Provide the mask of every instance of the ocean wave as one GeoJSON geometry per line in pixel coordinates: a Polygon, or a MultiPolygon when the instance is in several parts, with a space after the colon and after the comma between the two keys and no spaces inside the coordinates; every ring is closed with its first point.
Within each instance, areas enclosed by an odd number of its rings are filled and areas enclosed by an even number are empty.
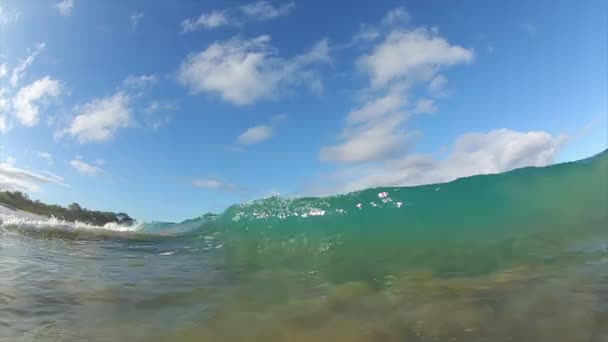
{"type": "Polygon", "coordinates": [[[30,231],[63,231],[81,236],[101,235],[175,237],[217,236],[222,240],[231,238],[244,245],[257,245],[257,250],[265,250],[273,242],[288,243],[304,236],[310,241],[312,236],[323,236],[317,247],[321,250],[350,236],[368,239],[370,234],[396,239],[398,243],[427,236],[454,236],[458,238],[474,232],[481,234],[490,229],[507,231],[516,226],[528,227],[555,221],[555,226],[566,224],[570,219],[582,217],[592,222],[606,221],[608,150],[596,156],[581,161],[536,168],[524,168],[501,174],[472,176],[447,183],[409,187],[384,187],[368,189],[352,193],[321,198],[290,198],[272,197],[231,206],[219,215],[207,214],[177,223],[165,222],[142,222],[129,226],[112,223],[100,226],[77,222],[69,222],[8,210],[0,211],[0,228],[10,227],[30,231]]]}
{"type": "Polygon", "coordinates": [[[136,223],[132,225],[122,225],[115,223],[108,223],[102,226],[94,225],[78,221],[74,222],[58,219],[54,217],[48,218],[19,212],[11,213],[0,212],[0,229],[7,231],[17,232],[29,235],[47,237],[72,238],[87,238],[104,237],[108,238],[115,237],[127,237],[131,235],[142,233],[143,223],[136,223]]]}

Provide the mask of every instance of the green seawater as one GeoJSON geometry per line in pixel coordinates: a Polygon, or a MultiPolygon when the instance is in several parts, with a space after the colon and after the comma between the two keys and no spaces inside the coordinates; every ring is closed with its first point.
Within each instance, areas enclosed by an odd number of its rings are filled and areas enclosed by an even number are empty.
{"type": "Polygon", "coordinates": [[[223,214],[205,216],[180,223],[149,223],[125,232],[69,226],[64,223],[4,219],[0,229],[0,341],[486,341],[608,341],[608,151],[589,159],[541,168],[525,168],[502,174],[470,177],[439,185],[378,188],[327,198],[284,199],[276,197],[229,207],[223,214]]]}

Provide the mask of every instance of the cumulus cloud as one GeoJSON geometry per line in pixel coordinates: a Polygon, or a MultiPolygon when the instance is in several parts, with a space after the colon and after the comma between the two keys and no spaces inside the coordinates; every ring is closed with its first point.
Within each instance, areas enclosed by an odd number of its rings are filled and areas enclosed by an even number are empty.
{"type": "Polygon", "coordinates": [[[382,43],[376,46],[371,53],[363,56],[358,61],[358,65],[370,76],[372,86],[377,87],[383,86],[396,79],[425,79],[434,74],[438,68],[452,65],[471,62],[475,56],[473,51],[457,45],[451,45],[433,29],[428,29],[423,27],[411,30],[392,30],[382,43]]]}
{"type": "Polygon", "coordinates": [[[20,89],[13,99],[12,102],[15,117],[25,126],[31,127],[37,124],[39,120],[40,102],[52,97],[56,97],[60,95],[61,89],[61,85],[58,81],[47,76],[38,80],[20,89]]]}
{"type": "Polygon", "coordinates": [[[183,20],[181,24],[183,33],[195,31],[202,28],[209,29],[217,28],[223,26],[230,24],[229,19],[225,11],[220,11],[216,10],[211,12],[206,13],[202,13],[198,18],[194,19],[187,19],[183,20]]]}
{"type": "Polygon", "coordinates": [[[259,1],[257,2],[241,6],[241,10],[244,15],[251,18],[255,20],[267,20],[276,18],[281,16],[285,16],[289,14],[295,7],[295,2],[290,2],[286,3],[279,6],[275,6],[267,1],[259,1]]]}
{"type": "Polygon", "coordinates": [[[410,140],[421,135],[404,127],[413,114],[434,113],[438,111],[434,98],[415,98],[417,88],[427,88],[429,95],[441,95],[448,79],[438,72],[458,64],[470,63],[474,57],[474,51],[448,42],[437,30],[422,27],[407,29],[401,27],[395,28],[395,21],[409,21],[405,12],[393,11],[386,16],[381,26],[389,28],[382,38],[358,59],[358,65],[369,78],[369,87],[362,93],[367,96],[362,105],[347,114],[345,127],[339,135],[336,145],[321,147],[320,160],[350,165],[341,167],[332,175],[323,177],[331,183],[320,186],[316,194],[332,194],[379,186],[402,186],[444,182],[467,176],[502,172],[525,166],[544,166],[552,163],[558,151],[565,141],[565,137],[557,137],[543,131],[520,132],[507,129],[463,134],[454,141],[451,153],[445,158],[437,158],[429,154],[414,154],[409,151],[410,140]]]}
{"type": "Polygon", "coordinates": [[[42,184],[55,184],[64,186],[68,186],[64,182],[63,178],[48,172],[42,172],[29,170],[16,167],[9,163],[5,162],[0,164],[0,189],[15,191],[39,191],[42,184]]]}
{"type": "Polygon", "coordinates": [[[325,161],[343,163],[359,163],[380,160],[398,153],[404,150],[407,141],[416,135],[412,132],[408,132],[404,129],[399,128],[407,117],[402,113],[386,114],[380,119],[370,121],[358,126],[352,127],[347,127],[342,133],[340,137],[342,142],[337,145],[321,147],[320,156],[320,160],[325,161]]]}
{"type": "Polygon", "coordinates": [[[19,64],[13,69],[10,80],[11,87],[16,87],[20,80],[25,74],[25,72],[29,66],[33,63],[35,59],[38,55],[45,48],[46,44],[45,42],[36,45],[34,49],[31,54],[24,59],[20,60],[19,64]]]}
{"type": "Polygon", "coordinates": [[[238,185],[231,183],[226,182],[219,179],[210,178],[208,179],[197,179],[192,182],[192,186],[196,188],[207,189],[220,190],[232,192],[242,189],[238,185]]]}
{"type": "Polygon", "coordinates": [[[401,27],[411,19],[403,8],[397,8],[386,15],[379,26],[383,28],[383,37],[357,60],[357,64],[369,78],[369,86],[366,90],[367,98],[363,105],[349,113],[346,118],[346,126],[338,137],[338,141],[335,145],[321,147],[320,156],[321,161],[344,163],[362,163],[378,161],[405,153],[409,141],[421,133],[407,130],[404,125],[413,114],[433,113],[439,110],[432,99],[421,99],[410,101],[411,94],[416,87],[432,83],[438,76],[440,70],[454,65],[471,62],[474,55],[473,51],[460,46],[451,44],[439,34],[438,30],[423,27],[408,29],[401,27]]]}
{"type": "Polygon", "coordinates": [[[75,116],[67,128],[60,132],[60,135],[67,134],[76,138],[82,143],[89,142],[101,142],[106,141],[112,138],[117,130],[131,126],[132,119],[132,111],[129,105],[129,98],[124,92],[118,92],[111,96],[103,98],[95,99],[77,108],[75,116]]]}
{"type": "Polygon", "coordinates": [[[554,136],[546,132],[540,131],[520,132],[507,129],[500,129],[484,133],[480,132],[466,133],[457,138],[453,145],[451,152],[446,158],[439,159],[427,154],[411,154],[399,158],[389,159],[379,164],[341,169],[329,178],[336,180],[334,185],[317,188],[317,192],[324,195],[354,191],[377,186],[410,186],[446,182],[459,178],[480,174],[490,174],[503,172],[526,166],[545,166],[553,163],[556,155],[567,139],[563,136],[554,136]]]}
{"type": "Polygon", "coordinates": [[[72,12],[74,5],[74,0],[64,0],[59,2],[55,5],[59,12],[62,16],[70,16],[72,12]]]}
{"type": "Polygon", "coordinates": [[[217,94],[223,99],[238,105],[244,105],[251,104],[259,100],[276,96],[282,86],[290,86],[300,84],[317,85],[321,82],[311,67],[317,63],[329,61],[329,48],[326,40],[319,41],[308,53],[296,56],[291,59],[284,59],[277,56],[278,51],[270,45],[271,36],[263,35],[251,39],[235,38],[222,42],[215,42],[206,49],[200,52],[192,54],[181,64],[177,74],[179,83],[189,89],[192,94],[208,93],[217,94]]]}
{"type": "Polygon", "coordinates": [[[86,163],[79,159],[75,159],[70,161],[70,164],[78,173],[89,176],[98,176],[104,174],[104,171],[100,168],[96,166],[86,163]]]}

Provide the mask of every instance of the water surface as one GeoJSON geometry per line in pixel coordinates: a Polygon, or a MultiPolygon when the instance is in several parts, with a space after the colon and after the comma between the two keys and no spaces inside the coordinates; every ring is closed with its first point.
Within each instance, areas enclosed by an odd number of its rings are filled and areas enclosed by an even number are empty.
{"type": "Polygon", "coordinates": [[[405,188],[378,188],[341,196],[290,200],[274,198],[233,206],[220,215],[209,215],[175,224],[149,223],[134,227],[93,227],[31,217],[24,218],[6,209],[0,213],[0,341],[477,341],[608,341],[608,153],[587,160],[543,168],[529,168],[498,175],[472,177],[445,184],[405,188]]]}

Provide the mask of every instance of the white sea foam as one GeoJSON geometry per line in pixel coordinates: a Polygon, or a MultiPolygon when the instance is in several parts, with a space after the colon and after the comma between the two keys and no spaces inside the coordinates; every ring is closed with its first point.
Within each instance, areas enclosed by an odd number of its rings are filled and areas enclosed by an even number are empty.
{"type": "Polygon", "coordinates": [[[15,227],[35,229],[46,229],[50,228],[55,229],[63,229],[68,231],[77,230],[99,230],[125,232],[132,232],[140,230],[142,225],[138,223],[131,225],[123,225],[115,223],[108,223],[102,226],[99,226],[77,221],[73,222],[63,220],[53,217],[49,218],[23,211],[13,209],[0,205],[0,227],[7,227],[11,226],[15,227]]]}

